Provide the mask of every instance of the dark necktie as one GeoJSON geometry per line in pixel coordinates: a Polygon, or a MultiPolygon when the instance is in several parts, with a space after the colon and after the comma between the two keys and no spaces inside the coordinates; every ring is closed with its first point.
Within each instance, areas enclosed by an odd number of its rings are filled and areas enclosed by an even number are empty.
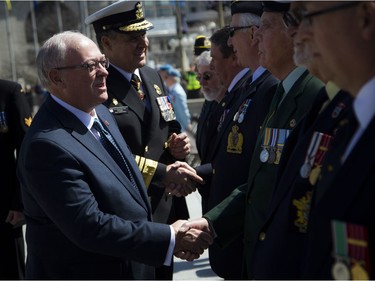
{"type": "Polygon", "coordinates": [[[271,103],[270,110],[270,112],[275,112],[279,106],[281,102],[285,92],[282,82],[283,81],[280,81],[277,88],[271,103]]]}
{"type": "Polygon", "coordinates": [[[343,156],[355,132],[358,127],[358,122],[356,118],[355,114],[352,108],[348,112],[347,117],[340,121],[340,122],[333,140],[331,146],[328,151],[325,158],[322,169],[321,177],[316,187],[316,196],[315,200],[319,200],[324,192],[326,191],[321,188],[328,186],[333,179],[337,172],[340,168],[343,162],[343,156]]]}
{"type": "Polygon", "coordinates": [[[282,99],[285,92],[282,82],[283,81],[280,81],[276,89],[276,91],[271,102],[271,103],[268,114],[265,119],[262,127],[265,128],[266,128],[269,122],[275,114],[282,99]]]}
{"type": "Polygon", "coordinates": [[[143,101],[145,98],[145,96],[141,88],[141,82],[139,77],[134,73],[133,72],[130,83],[134,87],[138,94],[139,98],[143,101]]]}
{"type": "Polygon", "coordinates": [[[113,138],[110,133],[106,131],[102,125],[99,120],[95,119],[94,123],[93,124],[93,128],[95,128],[99,134],[99,139],[101,143],[107,151],[123,171],[125,174],[130,180],[135,189],[139,192],[138,188],[136,184],[133,176],[125,158],[119,149],[113,138]]]}

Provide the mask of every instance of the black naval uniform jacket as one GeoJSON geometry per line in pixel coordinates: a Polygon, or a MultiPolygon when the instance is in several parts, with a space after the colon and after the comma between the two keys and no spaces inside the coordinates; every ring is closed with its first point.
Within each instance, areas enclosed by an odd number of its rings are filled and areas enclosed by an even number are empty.
{"type": "Polygon", "coordinates": [[[2,166],[0,170],[1,185],[0,208],[0,232],[2,236],[0,244],[0,258],[1,264],[0,275],[0,279],[22,279],[24,274],[18,270],[17,264],[23,265],[24,272],[24,263],[22,255],[17,256],[17,252],[16,243],[20,242],[19,246],[23,249],[22,228],[20,227],[15,228],[10,224],[5,222],[9,210],[13,210],[22,211],[23,208],[21,199],[19,183],[16,176],[16,163],[15,150],[17,157],[25,134],[32,121],[31,111],[21,87],[18,83],[13,82],[0,79],[0,151],[2,166]],[[19,238],[16,242],[16,238],[19,238]]]}
{"type": "MultiPolygon", "coordinates": [[[[118,124],[119,128],[131,151],[135,155],[154,160],[159,163],[152,181],[148,188],[148,192],[151,200],[152,210],[155,222],[169,223],[174,221],[179,218],[184,219],[188,218],[188,212],[185,198],[166,197],[164,190],[155,182],[164,174],[165,166],[161,164],[171,164],[177,160],[169,153],[167,147],[167,140],[172,133],[181,133],[181,125],[175,120],[167,122],[163,118],[156,99],[160,96],[165,96],[165,90],[164,85],[157,71],[147,66],[140,68],[139,71],[150,112],[147,112],[147,108],[139,98],[137,92],[127,79],[111,65],[108,70],[109,74],[107,78],[108,99],[105,104],[113,114],[118,124]]],[[[137,161],[144,177],[145,168],[137,161]]]]}

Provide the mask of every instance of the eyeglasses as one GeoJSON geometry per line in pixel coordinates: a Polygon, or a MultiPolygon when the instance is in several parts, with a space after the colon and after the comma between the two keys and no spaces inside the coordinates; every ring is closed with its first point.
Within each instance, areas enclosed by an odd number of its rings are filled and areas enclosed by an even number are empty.
{"type": "Polygon", "coordinates": [[[243,26],[235,27],[228,27],[229,36],[232,37],[233,37],[236,31],[239,30],[249,28],[253,26],[251,25],[247,26],[243,26]]]}
{"type": "Polygon", "coordinates": [[[104,58],[104,59],[98,61],[94,60],[91,60],[87,62],[83,63],[79,65],[75,65],[59,67],[53,68],[57,70],[72,69],[87,69],[90,73],[99,68],[99,66],[104,67],[102,68],[108,69],[109,65],[109,60],[108,58],[104,58]]]}
{"type": "Polygon", "coordinates": [[[337,11],[357,5],[360,2],[349,2],[347,3],[331,7],[317,11],[313,12],[308,12],[300,8],[295,9],[284,13],[283,16],[283,20],[287,27],[298,27],[301,23],[302,21],[306,21],[310,26],[312,23],[312,18],[316,16],[328,13],[337,11]]]}
{"type": "Polygon", "coordinates": [[[203,76],[198,76],[195,78],[199,81],[202,79],[206,81],[209,81],[212,77],[212,73],[206,72],[201,75],[203,76]]]}

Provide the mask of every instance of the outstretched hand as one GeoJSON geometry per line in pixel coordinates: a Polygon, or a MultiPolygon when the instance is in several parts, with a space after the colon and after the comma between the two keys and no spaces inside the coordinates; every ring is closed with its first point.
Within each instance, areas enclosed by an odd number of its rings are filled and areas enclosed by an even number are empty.
{"type": "Polygon", "coordinates": [[[166,176],[163,181],[165,187],[167,192],[178,197],[186,196],[196,190],[196,184],[203,184],[204,180],[199,176],[197,174],[195,170],[185,162],[176,161],[176,162],[167,166],[166,176]]]}
{"type": "Polygon", "coordinates": [[[174,255],[179,258],[189,261],[193,261],[195,259],[199,258],[201,254],[203,254],[204,250],[208,248],[213,242],[212,236],[208,233],[200,230],[191,228],[186,225],[187,222],[179,220],[175,222],[172,226],[175,230],[176,236],[175,240],[175,244],[174,255]]]}

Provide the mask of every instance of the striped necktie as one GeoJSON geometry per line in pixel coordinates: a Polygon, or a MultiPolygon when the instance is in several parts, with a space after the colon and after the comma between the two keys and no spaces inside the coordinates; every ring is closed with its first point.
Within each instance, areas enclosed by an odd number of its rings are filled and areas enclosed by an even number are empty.
{"type": "Polygon", "coordinates": [[[143,101],[145,99],[145,95],[142,90],[141,87],[141,82],[139,77],[134,73],[133,72],[130,83],[134,87],[138,94],[139,98],[143,101]]]}
{"type": "Polygon", "coordinates": [[[137,192],[139,192],[138,188],[130,169],[126,159],[125,158],[121,152],[113,138],[110,133],[106,131],[98,119],[95,119],[93,126],[99,134],[99,140],[104,147],[111,156],[129,179],[132,183],[132,185],[136,188],[137,192]]]}

